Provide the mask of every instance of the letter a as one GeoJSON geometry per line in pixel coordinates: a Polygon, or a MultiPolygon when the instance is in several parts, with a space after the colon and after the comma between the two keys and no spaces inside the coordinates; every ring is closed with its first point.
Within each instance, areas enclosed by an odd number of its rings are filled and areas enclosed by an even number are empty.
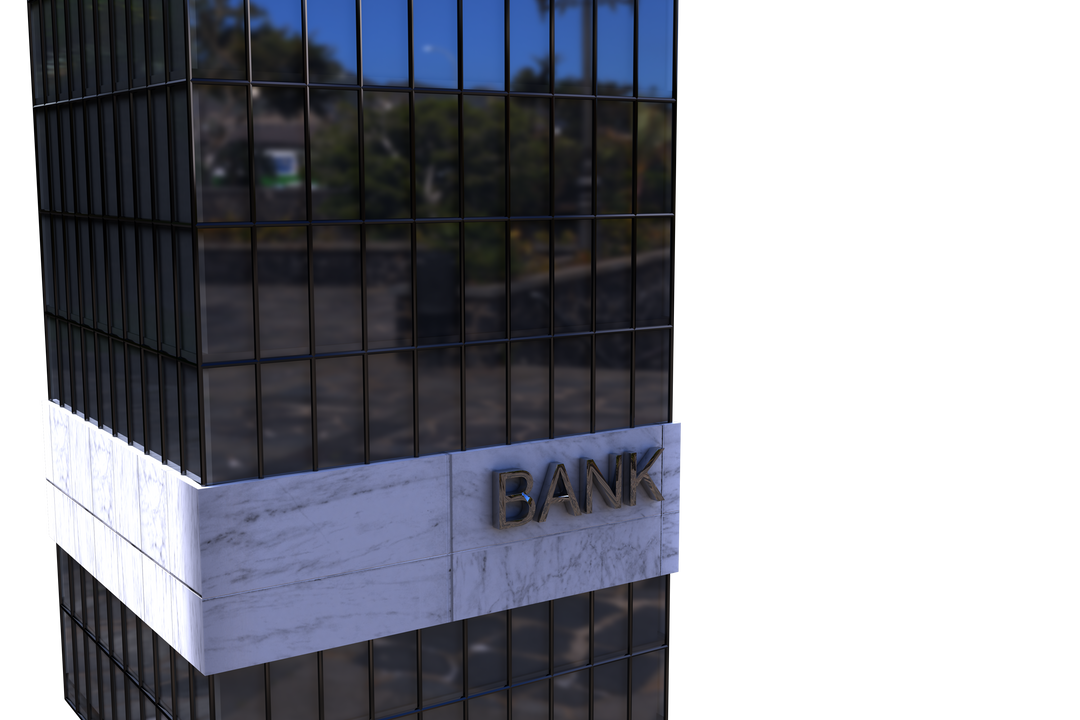
{"type": "Polygon", "coordinates": [[[573,488],[570,483],[565,467],[562,463],[549,463],[549,469],[541,492],[542,504],[537,518],[537,522],[544,522],[547,518],[549,510],[553,504],[561,503],[565,504],[567,512],[575,517],[581,513],[573,488]]]}

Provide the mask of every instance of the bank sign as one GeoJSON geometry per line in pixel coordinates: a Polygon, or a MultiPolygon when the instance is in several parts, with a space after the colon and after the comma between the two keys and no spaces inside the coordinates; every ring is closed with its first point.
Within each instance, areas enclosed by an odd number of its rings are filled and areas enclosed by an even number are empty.
{"type": "Polygon", "coordinates": [[[645,453],[639,462],[637,453],[609,454],[607,475],[603,474],[593,458],[580,458],[579,486],[576,491],[568,476],[564,462],[551,462],[539,491],[534,493],[536,482],[531,473],[521,469],[493,470],[493,524],[498,530],[518,527],[533,521],[544,523],[554,505],[562,505],[565,511],[573,516],[592,513],[594,494],[598,495],[610,508],[620,508],[624,505],[636,506],[639,487],[654,501],[665,500],[650,474],[663,452],[663,448],[654,448],[645,453]]]}

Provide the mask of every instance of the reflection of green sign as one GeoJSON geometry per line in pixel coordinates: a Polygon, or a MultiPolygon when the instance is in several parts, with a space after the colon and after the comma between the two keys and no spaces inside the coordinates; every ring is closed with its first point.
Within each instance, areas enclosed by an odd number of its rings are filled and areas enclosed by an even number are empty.
{"type": "Polygon", "coordinates": [[[595,488],[609,507],[621,508],[624,502],[631,506],[637,505],[637,490],[640,485],[654,501],[664,501],[663,496],[649,474],[653,466],[663,453],[663,448],[654,448],[646,452],[639,467],[636,453],[613,454],[609,456],[609,481],[601,472],[595,461],[589,458],[580,458],[580,501],[562,462],[550,462],[541,491],[534,495],[534,480],[530,472],[520,469],[493,471],[493,524],[498,529],[517,527],[534,520],[544,522],[552,506],[562,504],[571,516],[593,513],[592,495],[595,488]],[[516,514],[508,515],[509,506],[514,506],[516,514]]]}

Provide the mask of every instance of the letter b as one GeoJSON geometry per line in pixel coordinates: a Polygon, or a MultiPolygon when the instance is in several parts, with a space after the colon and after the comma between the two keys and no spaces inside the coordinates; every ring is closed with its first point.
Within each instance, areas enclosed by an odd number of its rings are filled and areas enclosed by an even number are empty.
{"type": "Polygon", "coordinates": [[[493,499],[493,523],[496,529],[503,529],[521,526],[532,520],[535,512],[535,500],[532,496],[533,478],[529,472],[519,469],[493,471],[494,490],[493,499]],[[512,519],[507,519],[507,505],[512,504],[519,505],[526,503],[525,509],[512,519]],[[508,491],[507,484],[514,484],[514,489],[508,491]]]}

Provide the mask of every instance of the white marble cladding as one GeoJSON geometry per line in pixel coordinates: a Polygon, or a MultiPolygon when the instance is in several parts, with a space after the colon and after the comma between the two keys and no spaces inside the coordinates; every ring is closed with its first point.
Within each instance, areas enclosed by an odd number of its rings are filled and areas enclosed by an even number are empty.
{"type": "Polygon", "coordinates": [[[50,445],[46,460],[48,524],[58,543],[204,673],[213,673],[674,572],[678,567],[679,471],[680,427],[673,423],[204,487],[56,405],[47,402],[43,432],[50,445]],[[593,513],[572,516],[556,505],[545,520],[499,531],[492,524],[493,471],[519,468],[531,472],[539,496],[550,462],[563,462],[574,489],[580,489],[580,458],[592,458],[607,476],[609,454],[636,452],[640,463],[649,449],[663,446],[665,452],[649,474],[665,498],[660,502],[639,491],[637,505],[611,508],[594,496],[593,513]]]}

